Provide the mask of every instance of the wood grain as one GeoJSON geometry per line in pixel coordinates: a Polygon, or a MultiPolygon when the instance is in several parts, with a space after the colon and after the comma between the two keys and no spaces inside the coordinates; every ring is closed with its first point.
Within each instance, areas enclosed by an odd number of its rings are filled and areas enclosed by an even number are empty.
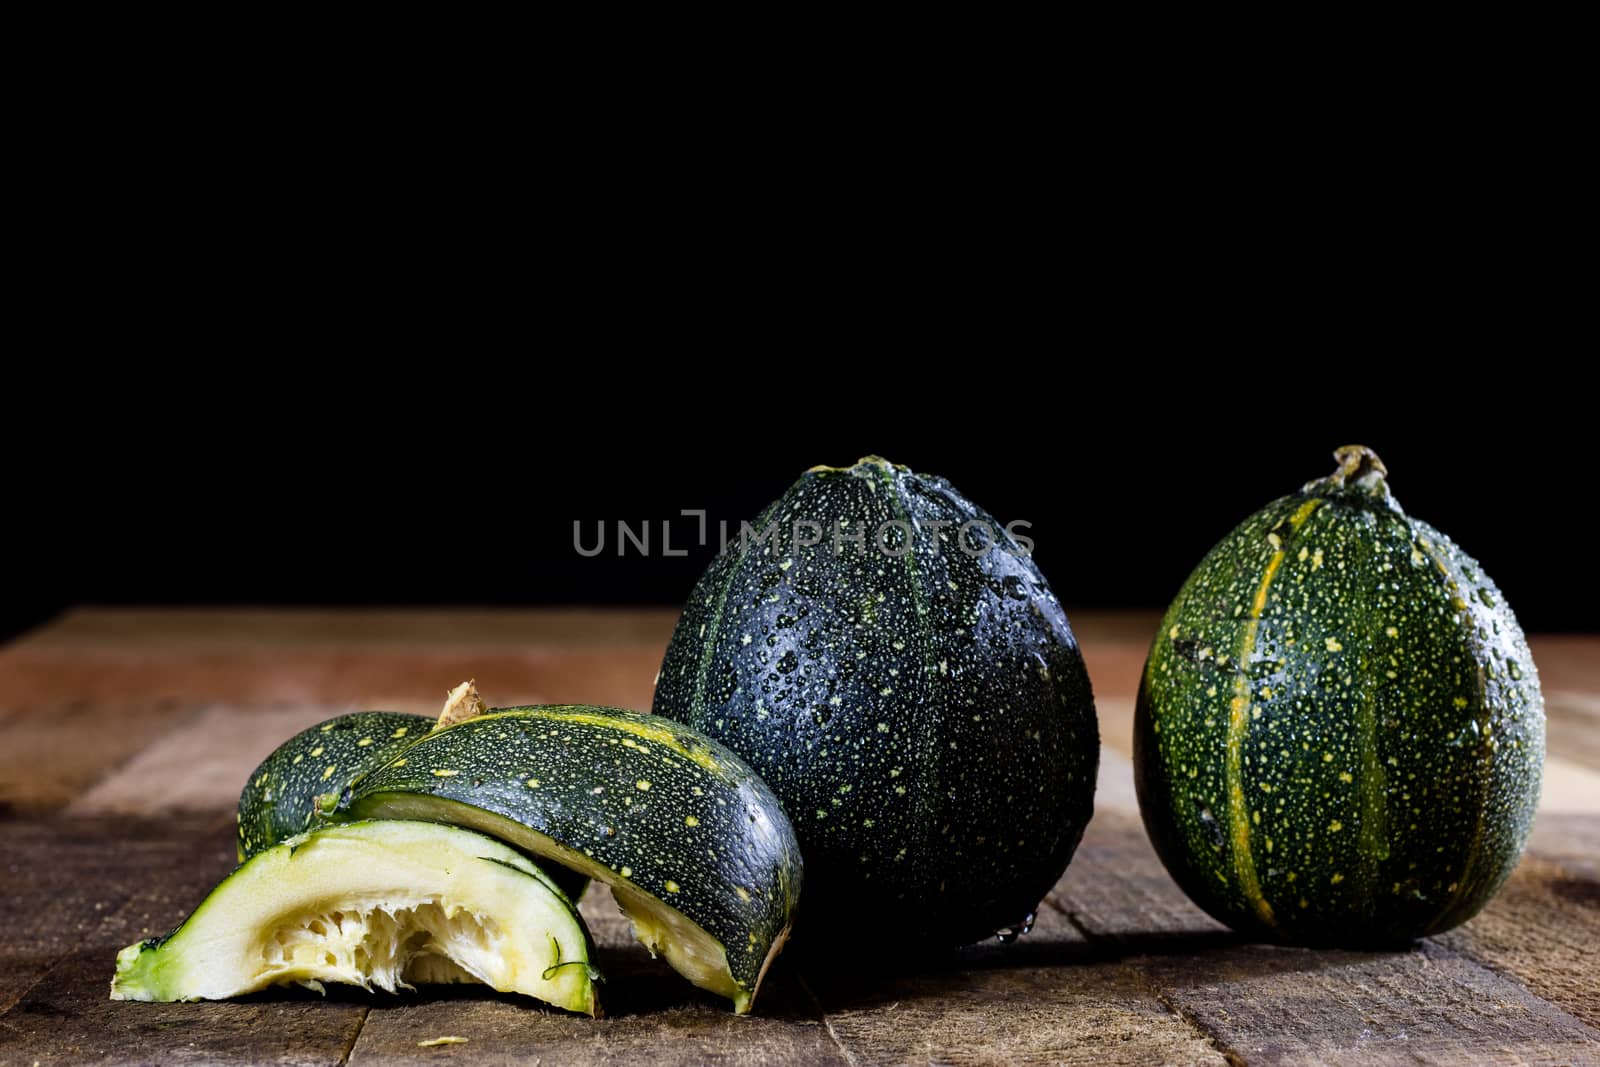
{"type": "Polygon", "coordinates": [[[932,1062],[971,1065],[1044,1064],[1224,1064],[1225,1057],[1207,1038],[1166,1006],[1136,972],[1099,952],[1061,911],[1043,907],[1032,932],[1012,945],[989,944],[962,949],[944,958],[902,963],[866,959],[838,969],[823,961],[802,963],[808,987],[814,991],[830,1032],[853,1064],[883,1064],[932,1062]]]}
{"type": "Polygon", "coordinates": [[[115,700],[69,699],[44,707],[22,706],[0,726],[0,812],[32,813],[57,809],[79,795],[116,766],[133,757],[155,737],[195,712],[194,704],[175,698],[152,700],[115,700]]]}
{"type": "Polygon", "coordinates": [[[62,957],[49,961],[0,1017],[0,1063],[120,1063],[146,1061],[169,1063],[258,1062],[305,1064],[338,1062],[338,1050],[348,1046],[368,1008],[365,998],[334,998],[330,1004],[307,992],[284,991],[225,1003],[196,1005],[127,1003],[108,999],[114,956],[122,946],[173,927],[232,865],[231,819],[211,815],[207,820],[146,821],[52,820],[31,853],[41,866],[60,865],[62,871],[45,879],[58,884],[76,874],[87,885],[113,888],[98,911],[80,913],[82,923],[65,930],[57,912],[36,928],[50,951],[66,947],[62,957]]]}
{"type": "MultiPolygon", "coordinates": [[[[77,947],[126,934],[127,907],[151,907],[156,900],[148,893],[140,897],[136,888],[152,874],[181,866],[196,872],[194,885],[203,886],[227,868],[228,856],[195,870],[196,845],[223,824],[223,818],[214,813],[169,821],[145,819],[81,820],[0,820],[0,856],[5,857],[5,906],[14,928],[0,942],[0,1012],[10,1008],[38,978],[77,947]]],[[[109,957],[101,962],[109,983],[109,957]]]]}
{"type": "Polygon", "coordinates": [[[205,708],[180,721],[67,805],[65,812],[74,815],[129,813],[153,814],[186,811],[227,811],[237,803],[241,789],[259,762],[272,752],[283,740],[308,727],[340,713],[343,709],[300,705],[255,709],[221,706],[205,708]]]}
{"type": "Polygon", "coordinates": [[[841,962],[789,951],[775,968],[752,1017],[736,1017],[640,949],[604,887],[593,887],[580,906],[596,939],[606,1017],[592,1021],[473,988],[399,996],[281,991],[219,1004],[151,1005],[110,1002],[106,992],[116,949],[175,924],[231,866],[232,806],[243,778],[280,739],[317,720],[359,706],[434,713],[449,686],[473,676],[491,704],[575,700],[646,709],[673,611],[238,611],[95,610],[75,613],[0,651],[0,891],[17,930],[0,943],[0,1064],[168,1062],[399,1063],[1211,1064],[1306,1063],[1600,1063],[1600,986],[1592,960],[1600,917],[1600,638],[1533,639],[1550,706],[1550,775],[1527,857],[1500,895],[1469,925],[1400,953],[1341,953],[1249,944],[1208,918],[1172,883],[1143,835],[1130,775],[1132,698],[1155,619],[1152,614],[1075,615],[1097,694],[1104,743],[1096,815],[1070,869],[1046,900],[1034,931],[1014,945],[987,944],[929,958],[884,960],[871,954],[871,925],[893,917],[863,916],[863,955],[841,962]],[[465,1036],[467,1044],[421,1046],[439,1036],[465,1036]]]}
{"type": "Polygon", "coordinates": [[[1350,1060],[1366,1064],[1507,1064],[1592,1062],[1600,1052],[1600,1034],[1508,979],[1457,954],[1432,945],[1401,953],[1318,952],[1261,945],[1236,945],[1192,957],[1152,956],[1139,961],[1140,969],[1182,1013],[1243,1062],[1255,1064],[1323,1064],[1350,1060]]]}
{"type": "Polygon", "coordinates": [[[1600,1033],[1591,1026],[1595,1001],[1593,967],[1584,968],[1581,947],[1595,943],[1597,888],[1591,881],[1575,892],[1551,874],[1561,866],[1532,854],[1481,916],[1456,933],[1409,950],[1373,953],[1314,950],[1246,943],[1196,908],[1169,877],[1139,827],[1136,810],[1126,806],[1127,789],[1114,784],[1131,776],[1132,766],[1114,752],[1104,753],[1096,817],[1068,872],[1049,899],[1096,940],[1117,945],[1161,998],[1244,1063],[1321,1063],[1358,1054],[1362,1063],[1575,1062],[1600,1057],[1600,1033]],[[1535,920],[1532,914],[1564,890],[1572,898],[1535,920]]]}

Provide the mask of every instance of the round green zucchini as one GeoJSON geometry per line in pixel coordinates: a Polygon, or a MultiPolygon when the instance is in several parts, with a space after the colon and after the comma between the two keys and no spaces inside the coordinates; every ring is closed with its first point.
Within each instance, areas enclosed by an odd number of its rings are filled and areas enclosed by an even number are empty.
{"type": "Polygon", "coordinates": [[[1164,617],[1145,667],[1136,709],[1135,758],[1139,802],[1150,839],[1178,883],[1212,916],[1248,934],[1299,944],[1390,945],[1448,929],[1473,916],[1509,876],[1526,842],[1540,792],[1545,718],[1537,672],[1511,607],[1480,566],[1443,534],[1404,513],[1391,495],[1382,462],[1368,448],[1339,448],[1339,470],[1256,512],[1212,549],[1191,575],[1164,617]]]}
{"type": "Polygon", "coordinates": [[[1099,755],[1097,723],[1089,680],[1066,614],[1022,543],[946,481],[870,456],[848,468],[814,467],[767,509],[743,538],[713,562],[695,586],[665,654],[654,696],[655,713],[692,725],[744,757],[772,787],[794,820],[807,863],[807,901],[798,942],[826,954],[846,950],[870,924],[873,942],[938,949],[1025,930],[1038,903],[1062,875],[1091,815],[1099,755]]]}

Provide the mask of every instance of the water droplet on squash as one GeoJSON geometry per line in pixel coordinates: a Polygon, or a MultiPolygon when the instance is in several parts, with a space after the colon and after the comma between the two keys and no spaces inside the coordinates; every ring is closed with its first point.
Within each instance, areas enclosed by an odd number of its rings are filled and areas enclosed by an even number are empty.
{"type": "Polygon", "coordinates": [[[1224,837],[1222,828],[1209,808],[1204,802],[1196,799],[1197,816],[1211,841],[1214,848],[1221,850],[1224,844],[1224,837]]]}

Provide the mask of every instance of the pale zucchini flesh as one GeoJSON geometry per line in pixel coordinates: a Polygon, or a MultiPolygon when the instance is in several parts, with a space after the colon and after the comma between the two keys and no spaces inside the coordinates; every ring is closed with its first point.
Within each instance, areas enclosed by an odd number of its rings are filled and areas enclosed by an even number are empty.
{"type": "Polygon", "coordinates": [[[456,825],[494,836],[537,859],[609,884],[638,939],[696,985],[730,999],[737,1013],[749,1012],[769,963],[783,944],[793,921],[803,876],[802,861],[790,821],[768,786],[731,751],[677,723],[620,709],[581,705],[549,705],[492,710],[430,734],[393,760],[354,779],[333,804],[318,803],[319,814],[327,820],[400,818],[456,825]]]}
{"type": "Polygon", "coordinates": [[[288,983],[319,989],[328,981],[393,991],[431,982],[481,982],[499,991],[526,994],[567,1010],[598,1014],[590,940],[574,906],[532,862],[508,846],[471,831],[425,822],[383,821],[342,824],[297,837],[259,853],[228,876],[177,929],[165,937],[138,942],[119,952],[111,993],[112,999],[160,1001],[222,999],[288,983]]]}
{"type": "MultiPolygon", "coordinates": [[[[737,1014],[749,1012],[756,989],[744,987],[731,976],[726,949],[706,930],[656,896],[643,891],[600,863],[532,828],[501,815],[447,799],[401,794],[378,794],[364,802],[364,814],[381,819],[414,820],[433,819],[448,820],[449,825],[468,827],[513,843],[526,852],[549,859],[583,875],[608,884],[621,911],[628,918],[637,939],[653,954],[663,956],[671,967],[695,985],[733,1001],[737,1014]]],[[[785,938],[781,936],[768,953],[767,964],[779,953],[785,938]]]]}

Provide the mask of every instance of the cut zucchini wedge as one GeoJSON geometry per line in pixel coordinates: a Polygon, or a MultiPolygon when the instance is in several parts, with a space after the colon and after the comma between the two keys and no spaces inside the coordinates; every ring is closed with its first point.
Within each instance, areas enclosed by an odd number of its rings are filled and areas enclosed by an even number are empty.
{"type": "Polygon", "coordinates": [[[383,711],[364,711],[342,715],[311,726],[279,745],[252,773],[241,792],[238,804],[237,856],[241,863],[267,848],[314,828],[315,800],[320,794],[338,790],[363,773],[389,762],[432,728],[434,721],[425,716],[383,711]]]}
{"type": "Polygon", "coordinates": [[[688,727],[657,717],[608,708],[568,705],[495,710],[432,733],[387,764],[356,779],[327,818],[428,820],[476,829],[611,886],[638,939],[698,986],[731,999],[738,1014],[749,1011],[763,977],[788,935],[801,889],[802,863],[790,821],[766,784],[733,753],[688,727]]]}
{"type": "Polygon", "coordinates": [[[470,831],[425,822],[385,821],[352,823],[320,829],[261,852],[231,873],[171,934],[130,945],[118,954],[111,999],[158,1001],[223,999],[280,984],[300,984],[320,991],[326,981],[391,991],[429,982],[481,982],[499,991],[523,993],[567,1010],[592,1015],[599,1013],[589,935],[572,903],[536,865],[506,845],[470,831]]]}

